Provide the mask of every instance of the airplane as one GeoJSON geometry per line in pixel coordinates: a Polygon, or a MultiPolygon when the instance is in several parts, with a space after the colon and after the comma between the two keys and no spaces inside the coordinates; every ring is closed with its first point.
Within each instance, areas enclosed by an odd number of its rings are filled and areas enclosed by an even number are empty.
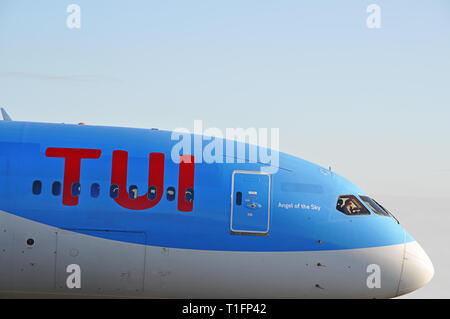
{"type": "Polygon", "coordinates": [[[2,108],[0,124],[0,297],[30,298],[46,296],[58,298],[74,297],[167,298],[277,298],[289,299],[312,298],[391,298],[409,293],[427,284],[434,275],[433,264],[423,249],[401,225],[394,215],[351,182],[333,171],[279,151],[279,162],[276,173],[264,171],[265,163],[240,160],[217,163],[196,162],[193,154],[180,154],[178,163],[171,159],[171,151],[174,145],[170,131],[74,124],[58,124],[14,121],[2,108]]]}

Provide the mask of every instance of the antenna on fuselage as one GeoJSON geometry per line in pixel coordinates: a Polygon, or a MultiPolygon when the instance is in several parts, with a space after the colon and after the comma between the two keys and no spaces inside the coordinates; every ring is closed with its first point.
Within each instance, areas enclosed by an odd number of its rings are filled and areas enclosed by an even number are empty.
{"type": "Polygon", "coordinates": [[[8,114],[4,108],[0,108],[2,115],[4,121],[12,121],[11,117],[8,114]]]}

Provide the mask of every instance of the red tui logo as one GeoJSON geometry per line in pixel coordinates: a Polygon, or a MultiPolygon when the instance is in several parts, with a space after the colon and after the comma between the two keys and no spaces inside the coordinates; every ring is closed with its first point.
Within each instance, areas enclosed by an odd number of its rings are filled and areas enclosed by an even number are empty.
{"type": "MultiPolygon", "coordinates": [[[[130,198],[127,188],[128,152],[121,150],[115,150],[113,153],[112,164],[111,185],[119,185],[119,195],[113,200],[122,207],[134,210],[143,210],[151,208],[159,203],[163,195],[164,179],[164,167],[165,157],[163,153],[150,153],[149,158],[149,164],[148,187],[153,186],[158,190],[157,195],[154,199],[149,199],[148,193],[134,199],[130,198]]],[[[71,194],[72,184],[80,182],[81,159],[96,159],[100,158],[102,152],[98,149],[55,148],[47,148],[45,155],[48,157],[65,158],[65,162],[63,192],[63,204],[69,206],[74,206],[78,205],[78,197],[71,194]]],[[[186,190],[194,188],[194,171],[195,165],[194,156],[190,155],[180,155],[178,191],[178,210],[187,212],[193,210],[193,200],[187,201],[185,196],[186,190]]]]}

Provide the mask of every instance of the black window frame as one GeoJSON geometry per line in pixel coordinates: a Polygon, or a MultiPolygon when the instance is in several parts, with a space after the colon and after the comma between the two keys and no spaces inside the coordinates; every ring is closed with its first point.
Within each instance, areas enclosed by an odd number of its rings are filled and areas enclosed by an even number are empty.
{"type": "Polygon", "coordinates": [[[71,189],[71,195],[74,197],[79,197],[81,193],[81,184],[78,182],[74,182],[73,184],[72,182],[71,189]],[[79,193],[76,193],[77,192],[79,193]]]}
{"type": "Polygon", "coordinates": [[[138,186],[136,185],[130,185],[128,190],[128,194],[130,199],[134,200],[138,198],[138,186]],[[136,192],[133,191],[136,190],[136,192]]]}
{"type": "Polygon", "coordinates": [[[100,184],[98,183],[92,183],[90,189],[90,196],[93,198],[98,198],[100,196],[101,188],[100,184]],[[94,189],[97,189],[97,193],[94,193],[94,189]]]}
{"type": "Polygon", "coordinates": [[[113,184],[110,186],[109,195],[112,199],[116,199],[119,195],[120,191],[120,189],[119,185],[115,184],[113,184]],[[117,192],[116,190],[117,188],[117,192]]]}
{"type": "Polygon", "coordinates": [[[192,188],[187,188],[185,192],[185,201],[189,203],[193,202],[194,200],[194,189],[192,188]]]}
{"type": "Polygon", "coordinates": [[[399,220],[387,209],[384,207],[374,199],[366,195],[359,195],[359,196],[364,203],[365,205],[366,203],[367,202],[363,199],[366,198],[367,198],[374,202],[380,209],[386,213],[384,214],[382,214],[378,213],[374,208],[373,210],[371,205],[368,205],[370,209],[380,216],[389,217],[393,218],[398,224],[400,224],[399,220]]]}
{"type": "Polygon", "coordinates": [[[236,193],[236,205],[238,206],[242,205],[242,192],[238,191],[236,193]]]}
{"type": "Polygon", "coordinates": [[[32,184],[32,194],[35,195],[40,195],[42,192],[42,181],[38,180],[34,180],[32,184]]]}
{"type": "Polygon", "coordinates": [[[371,211],[380,216],[389,217],[390,217],[389,213],[374,200],[370,197],[366,195],[359,195],[359,196],[362,201],[371,211]]]}
{"type": "Polygon", "coordinates": [[[157,187],[152,185],[152,186],[149,187],[147,196],[149,200],[156,200],[157,197],[157,193],[158,191],[157,187]],[[154,193],[153,191],[154,189],[154,193]]]}
{"type": "Polygon", "coordinates": [[[54,181],[52,184],[52,195],[56,196],[60,196],[62,191],[62,186],[61,182],[57,181],[54,181]],[[59,187],[57,190],[56,187],[59,187]],[[60,186],[57,186],[58,185],[60,186]]]}
{"type": "Polygon", "coordinates": [[[171,186],[167,188],[166,193],[166,199],[169,201],[174,201],[176,197],[176,189],[173,187],[171,186]],[[169,194],[169,191],[173,191],[173,194],[169,194]]]}
{"type": "Polygon", "coordinates": [[[371,215],[370,210],[368,210],[362,202],[354,195],[349,194],[347,195],[340,195],[337,200],[336,203],[336,210],[348,216],[364,216],[371,215]],[[348,213],[348,211],[345,211],[344,206],[347,202],[348,199],[344,202],[343,201],[342,206],[338,206],[339,200],[344,199],[344,198],[348,198],[351,199],[352,201],[359,210],[359,212],[355,213],[348,213]]]}

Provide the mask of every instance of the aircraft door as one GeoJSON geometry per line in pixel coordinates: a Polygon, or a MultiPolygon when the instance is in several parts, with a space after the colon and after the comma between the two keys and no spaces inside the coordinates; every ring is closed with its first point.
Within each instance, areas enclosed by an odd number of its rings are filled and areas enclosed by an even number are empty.
{"type": "Polygon", "coordinates": [[[234,171],[232,176],[231,215],[230,226],[232,234],[268,236],[270,221],[270,199],[271,177],[269,173],[256,171],[234,171]]]}

